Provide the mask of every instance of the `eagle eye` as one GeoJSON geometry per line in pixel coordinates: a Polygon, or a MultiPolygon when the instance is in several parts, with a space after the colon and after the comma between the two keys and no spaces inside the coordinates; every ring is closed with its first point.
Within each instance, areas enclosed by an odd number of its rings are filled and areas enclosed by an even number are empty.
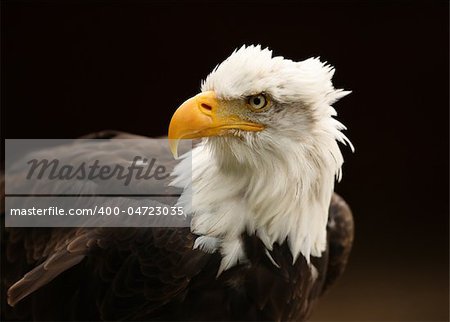
{"type": "Polygon", "coordinates": [[[259,110],[267,106],[268,101],[265,95],[261,93],[261,94],[254,95],[249,97],[248,100],[248,104],[255,110],[259,110]]]}

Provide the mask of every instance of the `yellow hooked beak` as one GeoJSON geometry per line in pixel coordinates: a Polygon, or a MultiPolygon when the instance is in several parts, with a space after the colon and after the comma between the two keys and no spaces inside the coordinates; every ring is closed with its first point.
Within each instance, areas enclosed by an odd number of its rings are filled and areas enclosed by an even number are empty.
{"type": "Polygon", "coordinates": [[[263,125],[246,121],[228,110],[226,105],[218,99],[213,91],[208,91],[199,94],[185,101],[176,111],[172,117],[169,127],[169,133],[168,133],[170,148],[175,158],[178,158],[177,151],[178,143],[180,139],[189,139],[213,136],[225,135],[231,129],[237,129],[247,131],[260,131],[265,128],[263,125]]]}

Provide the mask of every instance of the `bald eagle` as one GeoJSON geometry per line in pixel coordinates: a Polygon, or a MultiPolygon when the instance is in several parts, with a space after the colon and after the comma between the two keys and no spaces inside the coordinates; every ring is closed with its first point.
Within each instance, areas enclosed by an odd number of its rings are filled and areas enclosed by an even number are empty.
{"type": "MultiPolygon", "coordinates": [[[[330,105],[350,92],[334,89],[331,80],[335,69],[314,58],[299,62],[272,56],[272,52],[259,46],[243,46],[213,70],[202,83],[201,93],[183,103],[175,112],[170,123],[168,136],[173,154],[178,157],[177,146],[182,139],[200,139],[199,143],[189,152],[180,157],[172,172],[172,185],[183,190],[178,202],[192,218],[190,228],[12,228],[5,230],[6,272],[2,281],[8,304],[3,303],[2,317],[6,319],[27,320],[221,320],[296,321],[307,319],[316,301],[342,273],[346,265],[353,239],[353,223],[351,211],[343,199],[333,193],[335,180],[340,180],[343,161],[338,142],[352,146],[342,131],[346,128],[334,118],[337,111],[330,105]]],[[[114,139],[134,136],[116,132],[100,132],[89,137],[114,139]]]]}

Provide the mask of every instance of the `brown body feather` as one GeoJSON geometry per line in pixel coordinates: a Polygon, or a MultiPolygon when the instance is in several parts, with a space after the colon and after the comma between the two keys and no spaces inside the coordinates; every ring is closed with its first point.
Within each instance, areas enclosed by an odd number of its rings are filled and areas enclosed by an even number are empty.
{"type": "MultiPolygon", "coordinates": [[[[334,194],[331,202],[328,226],[328,248],[320,258],[312,258],[310,266],[302,255],[292,266],[292,258],[287,244],[275,245],[270,254],[274,261],[270,260],[261,241],[255,236],[242,235],[249,262],[237,265],[216,277],[220,262],[219,253],[209,254],[192,249],[196,237],[186,228],[10,228],[3,234],[4,268],[2,291],[9,304],[3,301],[2,318],[8,320],[220,320],[297,321],[306,319],[319,296],[341,275],[347,262],[353,238],[353,220],[349,208],[341,198],[334,194]]],[[[109,138],[125,137],[130,135],[107,131],[89,137],[109,138]]]]}

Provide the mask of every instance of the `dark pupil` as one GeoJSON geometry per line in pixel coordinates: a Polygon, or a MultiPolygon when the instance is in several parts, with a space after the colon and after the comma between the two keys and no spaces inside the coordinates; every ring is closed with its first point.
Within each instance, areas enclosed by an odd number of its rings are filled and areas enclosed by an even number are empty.
{"type": "Polygon", "coordinates": [[[257,97],[258,98],[254,98],[254,100],[253,100],[255,105],[260,105],[261,101],[261,99],[257,97]]]}

